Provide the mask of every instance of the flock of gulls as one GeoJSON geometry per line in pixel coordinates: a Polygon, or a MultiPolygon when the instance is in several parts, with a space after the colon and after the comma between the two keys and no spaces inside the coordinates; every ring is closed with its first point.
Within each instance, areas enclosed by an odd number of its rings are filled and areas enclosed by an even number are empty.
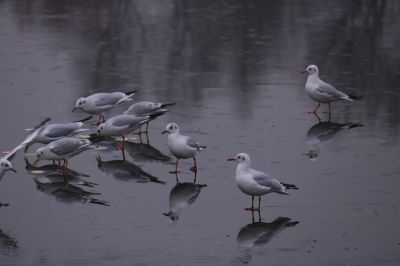
{"type": "MultiPolygon", "coordinates": [[[[33,129],[22,142],[0,159],[0,181],[7,171],[16,172],[10,161],[19,150],[24,149],[25,155],[31,155],[35,157],[34,163],[28,165],[34,169],[41,169],[38,165],[40,161],[47,160],[54,162],[46,167],[63,174],[65,183],[71,182],[67,177],[74,176],[68,166],[69,159],[87,150],[92,149],[111,138],[117,139],[123,138],[118,147],[122,154],[123,161],[125,161],[125,148],[132,142],[127,142],[128,135],[147,133],[150,122],[159,116],[168,112],[168,108],[176,103],[137,102],[133,104],[123,113],[106,119],[105,113],[120,104],[131,101],[136,91],[126,92],[96,93],[77,100],[73,111],[80,110],[87,113],[91,116],[76,122],[55,124],[48,124],[50,119],[46,119],[33,129]],[[35,143],[40,143],[44,145],[37,149],[34,154],[28,154],[28,148],[35,143]],[[97,128],[88,136],[77,135],[92,129],[85,127],[96,124],[97,128]],[[98,116],[97,123],[91,121],[93,115],[98,116]]],[[[270,193],[288,195],[287,189],[297,189],[296,185],[284,183],[263,172],[251,168],[251,157],[246,153],[239,153],[227,160],[237,162],[235,180],[239,190],[252,197],[252,205],[247,210],[260,212],[261,196],[270,193]],[[258,206],[254,205],[254,198],[258,196],[258,206]]],[[[331,108],[331,102],[340,100],[353,101],[362,98],[344,93],[319,78],[319,68],[315,65],[310,65],[301,72],[307,74],[307,81],[305,87],[306,94],[319,104],[311,113],[317,114],[319,108],[322,102],[328,104],[327,112],[330,118],[331,108]]],[[[193,159],[193,165],[190,170],[197,174],[196,154],[207,147],[201,144],[191,137],[181,134],[177,123],[172,122],[167,124],[163,133],[168,135],[167,141],[170,153],[176,158],[175,168],[169,172],[175,174],[179,173],[179,160],[186,159],[193,159]]],[[[104,163],[98,155],[99,167],[104,163]]],[[[0,207],[8,206],[8,203],[0,203],[0,207]]],[[[203,185],[198,185],[194,190],[199,190],[203,185]]],[[[83,184],[90,186],[90,181],[83,184]]],[[[34,182],[40,183],[36,178],[34,182]]],[[[173,216],[170,212],[167,216],[173,216]]]]}

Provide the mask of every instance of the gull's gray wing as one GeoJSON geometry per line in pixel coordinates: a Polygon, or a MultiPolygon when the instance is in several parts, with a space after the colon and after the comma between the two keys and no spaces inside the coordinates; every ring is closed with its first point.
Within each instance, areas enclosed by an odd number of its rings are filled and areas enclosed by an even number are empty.
{"type": "Polygon", "coordinates": [[[43,131],[43,134],[51,138],[56,138],[68,136],[73,133],[73,132],[79,128],[79,125],[76,123],[67,123],[65,124],[55,124],[47,126],[43,131]]]}
{"type": "Polygon", "coordinates": [[[125,94],[116,92],[117,93],[101,93],[94,95],[93,100],[96,106],[111,106],[116,104],[120,99],[124,97],[124,95],[125,94]]]}
{"type": "Polygon", "coordinates": [[[44,128],[46,123],[52,119],[48,118],[44,119],[39,125],[35,126],[32,132],[18,145],[11,151],[3,157],[3,159],[10,160],[13,155],[19,150],[23,148],[31,142],[44,128]]]}
{"type": "Polygon", "coordinates": [[[271,188],[273,192],[283,192],[285,189],[283,185],[276,179],[271,177],[264,173],[253,169],[251,169],[250,172],[253,178],[259,185],[271,188]]]}
{"type": "Polygon", "coordinates": [[[318,83],[317,91],[322,94],[324,94],[328,96],[339,98],[346,98],[350,97],[346,94],[338,90],[331,85],[321,80],[319,80],[318,83]]]}
{"type": "Polygon", "coordinates": [[[88,143],[84,140],[82,140],[78,138],[64,138],[53,142],[49,144],[50,146],[51,151],[59,156],[66,155],[78,151],[85,146],[87,146],[91,143],[88,143]]]}
{"type": "Polygon", "coordinates": [[[151,113],[155,110],[161,107],[162,104],[160,103],[151,102],[147,101],[142,101],[144,102],[138,102],[131,105],[127,111],[127,113],[139,115],[147,115],[151,113]]]}
{"type": "Polygon", "coordinates": [[[201,150],[205,147],[203,146],[202,146],[191,137],[187,136],[185,136],[186,138],[186,142],[188,146],[197,150],[201,150]]]}
{"type": "Polygon", "coordinates": [[[112,120],[110,118],[110,124],[115,127],[126,128],[133,128],[142,124],[143,124],[149,120],[149,118],[148,116],[144,116],[124,115],[118,115],[120,116],[113,117],[112,120]]]}

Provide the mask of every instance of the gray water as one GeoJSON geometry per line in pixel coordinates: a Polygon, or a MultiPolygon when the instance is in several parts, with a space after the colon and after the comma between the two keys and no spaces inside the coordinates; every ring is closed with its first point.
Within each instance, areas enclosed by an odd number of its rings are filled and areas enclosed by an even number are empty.
{"type": "MultiPolygon", "coordinates": [[[[71,169],[84,175],[83,179],[98,185],[61,187],[38,186],[28,172],[21,151],[12,161],[18,173],[8,172],[0,184],[0,201],[10,203],[10,207],[0,208],[0,265],[242,265],[400,265],[399,201],[400,169],[400,112],[399,108],[400,52],[400,1],[170,1],[158,0],[136,1],[14,1],[0,0],[0,110],[0,150],[10,150],[29,133],[24,131],[50,116],[54,123],[83,119],[87,114],[71,112],[77,98],[96,92],[138,89],[135,101],[148,100],[177,103],[168,114],[150,124],[149,147],[132,138],[128,162],[122,163],[120,153],[111,145],[108,150],[90,150],[70,160],[71,169]],[[262,201],[261,221],[242,209],[250,205],[250,197],[240,193],[234,181],[236,164],[225,160],[239,152],[248,152],[252,158],[253,167],[300,187],[289,196],[267,194],[262,201]],[[298,72],[311,63],[319,65],[322,78],[346,92],[363,96],[363,101],[334,103],[331,121],[320,111],[321,123],[309,113],[316,105],[304,92],[305,77],[298,72]],[[197,156],[199,169],[196,184],[208,185],[196,190],[190,161],[181,161],[178,186],[169,171],[174,167],[162,130],[171,121],[179,123],[181,130],[208,147],[197,156]],[[168,218],[170,193],[174,204],[180,205],[174,221],[168,218]],[[353,123],[351,129],[342,129],[337,123],[353,123]],[[149,182],[141,170],[154,177],[157,182],[149,182]],[[98,165],[98,154],[105,163],[98,165]]],[[[108,117],[122,112],[130,104],[124,104],[109,113],[108,117]]],[[[46,182],[42,175],[37,179],[46,182]]]]}

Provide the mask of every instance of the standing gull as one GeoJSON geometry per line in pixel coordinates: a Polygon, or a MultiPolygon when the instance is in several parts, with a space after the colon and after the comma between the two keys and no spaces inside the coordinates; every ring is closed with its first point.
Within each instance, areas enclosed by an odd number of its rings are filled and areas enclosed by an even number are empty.
{"type": "Polygon", "coordinates": [[[192,138],[188,136],[181,135],[179,132],[179,126],[175,123],[169,123],[166,127],[162,134],[168,133],[168,146],[170,151],[176,158],[176,164],[175,171],[170,171],[170,173],[179,173],[178,169],[178,165],[179,159],[184,159],[193,158],[194,164],[190,170],[196,173],[197,171],[197,166],[195,156],[198,152],[206,148],[206,146],[201,145],[192,138]]]}
{"type": "Polygon", "coordinates": [[[307,81],[305,87],[306,92],[314,101],[318,102],[317,107],[311,113],[316,113],[319,108],[321,103],[328,103],[328,113],[331,114],[331,107],[330,103],[336,101],[341,100],[352,101],[356,100],[360,100],[362,97],[350,95],[340,91],[331,85],[323,81],[319,77],[319,68],[315,65],[309,65],[306,69],[301,72],[308,74],[307,81]]]}
{"type": "Polygon", "coordinates": [[[124,115],[118,115],[109,119],[104,123],[100,124],[97,129],[97,134],[100,136],[122,136],[122,142],[120,148],[122,152],[123,158],[125,160],[124,146],[125,142],[125,135],[131,133],[142,125],[150,120],[150,116],[146,116],[124,115]]]}
{"type": "MultiPolygon", "coordinates": [[[[152,117],[151,121],[152,120],[159,116],[163,115],[169,111],[166,107],[175,105],[175,103],[165,103],[157,102],[145,101],[141,101],[143,102],[139,102],[132,104],[124,114],[129,114],[139,116],[147,116],[151,115],[152,117]]],[[[148,126],[150,121],[149,120],[146,124],[146,130],[143,132],[139,131],[139,133],[147,133],[148,131],[148,126]]]]}
{"type": "Polygon", "coordinates": [[[264,173],[251,168],[251,160],[249,155],[245,153],[240,153],[233,157],[228,159],[228,161],[237,161],[238,165],[236,171],[235,181],[241,191],[246,194],[252,196],[252,206],[249,208],[245,208],[245,210],[260,211],[261,196],[268,193],[274,192],[280,194],[289,195],[286,191],[286,189],[298,189],[295,185],[282,183],[276,179],[271,177],[264,173]],[[259,197],[259,201],[258,208],[254,208],[254,199],[255,195],[259,197]]]}
{"type": "Polygon", "coordinates": [[[37,158],[33,165],[36,166],[40,160],[49,160],[64,161],[63,167],[65,171],[68,166],[68,160],[72,157],[77,155],[88,149],[93,148],[94,147],[90,145],[94,143],[89,140],[85,139],[81,139],[74,137],[66,137],[68,138],[63,138],[52,142],[43,147],[38,148],[36,151],[36,156],[37,158]]]}
{"type": "Polygon", "coordinates": [[[65,137],[69,137],[84,131],[88,131],[90,129],[82,128],[85,123],[93,117],[91,116],[84,119],[75,122],[67,123],[54,124],[44,125],[40,128],[36,130],[32,136],[31,141],[25,147],[25,153],[27,153],[29,146],[35,143],[47,144],[51,142],[65,137]]]}
{"type": "Polygon", "coordinates": [[[103,93],[96,93],[86,97],[79,98],[76,102],[75,106],[72,111],[73,112],[78,109],[80,109],[87,113],[92,114],[96,114],[100,116],[96,124],[100,124],[101,122],[105,122],[104,113],[110,110],[122,102],[131,101],[132,96],[137,92],[135,91],[125,93],[121,92],[103,93]]]}

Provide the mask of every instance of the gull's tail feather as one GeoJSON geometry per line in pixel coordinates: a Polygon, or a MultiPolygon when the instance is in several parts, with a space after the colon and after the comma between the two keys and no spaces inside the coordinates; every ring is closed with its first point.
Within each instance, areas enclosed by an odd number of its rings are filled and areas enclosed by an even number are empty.
{"type": "Polygon", "coordinates": [[[348,95],[349,99],[354,100],[360,100],[364,98],[362,96],[350,95],[351,94],[348,95]]]}
{"type": "Polygon", "coordinates": [[[160,107],[160,108],[164,108],[170,106],[176,105],[176,103],[163,103],[160,107]]]}
{"type": "Polygon", "coordinates": [[[125,93],[127,95],[125,96],[119,100],[116,104],[117,104],[127,101],[131,101],[132,99],[131,100],[132,96],[134,96],[136,94],[137,90],[133,90],[125,93]]]}
{"type": "Polygon", "coordinates": [[[281,181],[281,183],[285,188],[286,189],[298,189],[298,187],[297,186],[293,184],[283,183],[281,181]]]}

